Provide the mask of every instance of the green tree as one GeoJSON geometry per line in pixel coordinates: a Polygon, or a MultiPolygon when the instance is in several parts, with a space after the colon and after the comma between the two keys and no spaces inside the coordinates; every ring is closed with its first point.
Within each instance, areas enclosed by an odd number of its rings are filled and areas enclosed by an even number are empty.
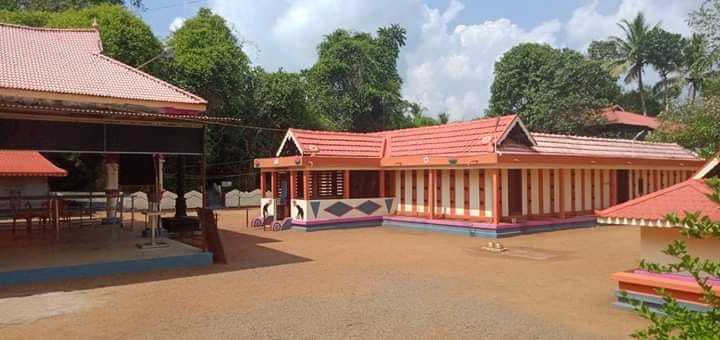
{"type": "Polygon", "coordinates": [[[655,27],[648,33],[647,40],[648,48],[647,62],[655,68],[661,78],[659,84],[665,111],[669,109],[671,94],[678,91],[673,91],[672,87],[678,87],[670,81],[670,74],[680,69],[683,64],[683,51],[687,41],[679,34],[668,32],[659,27],[655,27]]]}
{"type": "MultiPolygon", "coordinates": [[[[109,56],[132,66],[138,65],[158,55],[162,50],[162,46],[160,42],[153,34],[149,26],[123,6],[103,4],[79,9],[72,9],[61,12],[31,11],[20,11],[0,10],[0,22],[4,22],[39,27],[70,28],[90,28],[95,18],[97,21],[105,55],[109,56]]],[[[157,69],[155,64],[148,68],[152,71],[157,69]]]]}
{"type": "Polygon", "coordinates": [[[706,157],[710,156],[720,149],[720,97],[707,97],[703,102],[689,103],[678,106],[671,106],[670,110],[660,114],[661,127],[654,132],[650,137],[651,140],[656,141],[677,143],[687,148],[698,152],[701,156],[706,157]]]}
{"type": "Polygon", "coordinates": [[[694,102],[698,94],[702,92],[706,80],[715,74],[714,66],[717,62],[718,58],[718,50],[712,50],[704,37],[699,34],[693,34],[689,42],[683,51],[683,56],[684,62],[681,68],[681,75],[678,79],[688,87],[690,101],[694,102]]]}
{"type": "MultiPolygon", "coordinates": [[[[650,116],[657,116],[664,109],[663,106],[664,86],[657,86],[653,88],[646,86],[645,89],[645,97],[647,113],[650,116]]],[[[642,108],[640,104],[640,96],[639,91],[633,89],[624,91],[614,98],[613,103],[618,105],[630,112],[641,112],[642,108]]],[[[670,92],[669,97],[676,97],[679,93],[679,88],[671,85],[668,89],[670,92]]]]}
{"type": "MultiPolygon", "coordinates": [[[[187,19],[182,26],[173,32],[167,44],[174,49],[174,57],[166,65],[167,73],[173,82],[208,100],[207,115],[246,119],[250,113],[247,109],[252,100],[252,88],[254,81],[252,76],[248,58],[242,50],[241,46],[223,18],[214,14],[208,8],[201,8],[195,17],[187,19]]],[[[210,163],[235,159],[241,154],[234,149],[240,138],[235,129],[214,126],[209,129],[208,145],[210,163]]]]}
{"type": "Polygon", "coordinates": [[[438,120],[426,115],[428,109],[417,103],[413,103],[409,102],[407,105],[407,111],[409,116],[411,120],[411,126],[415,127],[419,127],[435,125],[439,124],[438,120]]]}
{"type": "MultiPolygon", "coordinates": [[[[709,277],[720,278],[720,262],[700,258],[689,253],[684,240],[677,240],[672,244],[668,245],[663,253],[674,258],[677,262],[665,265],[641,261],[641,268],[650,271],[660,273],[689,273],[703,292],[703,300],[709,307],[709,311],[701,312],[687,309],[668,293],[661,291],[664,302],[662,309],[663,315],[658,314],[642,303],[632,302],[641,316],[649,320],[651,324],[646,328],[635,332],[632,336],[641,339],[718,339],[720,332],[720,300],[708,282],[709,277]]],[[[720,238],[720,221],[714,221],[706,216],[702,216],[698,213],[686,212],[684,217],[680,218],[675,214],[667,215],[666,220],[677,226],[683,226],[681,233],[687,238],[693,239],[712,238],[720,238]]],[[[720,204],[720,181],[717,177],[706,180],[706,184],[714,191],[707,196],[715,203],[720,204]]]]}
{"type": "Polygon", "coordinates": [[[617,97],[620,91],[615,79],[602,67],[601,62],[590,60],[574,50],[566,49],[555,49],[547,45],[532,43],[525,43],[514,47],[504,54],[495,65],[495,76],[491,89],[491,95],[487,116],[495,116],[513,112],[519,113],[532,131],[563,133],[575,133],[587,125],[594,123],[596,119],[592,112],[609,105],[612,99],[617,97]]]}
{"type": "Polygon", "coordinates": [[[690,13],[690,17],[688,21],[694,32],[705,36],[708,38],[710,45],[716,48],[720,47],[720,0],[704,0],[700,8],[690,13]]]}
{"type": "Polygon", "coordinates": [[[609,64],[621,57],[620,53],[615,42],[610,40],[597,40],[591,42],[588,48],[587,53],[588,57],[593,60],[598,61],[609,67],[609,64]]]}
{"type": "Polygon", "coordinates": [[[618,24],[624,33],[624,37],[611,37],[611,41],[615,42],[620,57],[612,62],[613,67],[612,69],[613,75],[625,74],[624,81],[627,83],[637,81],[642,111],[645,116],[647,114],[643,78],[644,68],[648,63],[649,38],[650,32],[653,28],[646,24],[644,15],[641,11],[631,22],[625,19],[618,24]]]}
{"type": "Polygon", "coordinates": [[[336,129],[359,131],[375,131],[408,125],[407,118],[404,114],[405,104],[400,94],[401,80],[397,70],[397,59],[401,48],[405,43],[405,30],[397,25],[379,28],[377,38],[365,33],[357,33],[344,30],[338,30],[326,36],[318,47],[318,61],[305,74],[308,84],[311,112],[326,114],[336,129]]]}
{"type": "Polygon", "coordinates": [[[137,8],[142,8],[142,0],[131,0],[127,1],[123,0],[0,0],[0,8],[8,10],[19,11],[40,11],[59,12],[71,9],[80,9],[97,5],[105,4],[114,5],[121,5],[128,4],[137,8]]]}
{"type": "Polygon", "coordinates": [[[449,123],[450,116],[449,115],[447,112],[442,112],[438,114],[438,120],[439,124],[445,124],[449,123]]]}

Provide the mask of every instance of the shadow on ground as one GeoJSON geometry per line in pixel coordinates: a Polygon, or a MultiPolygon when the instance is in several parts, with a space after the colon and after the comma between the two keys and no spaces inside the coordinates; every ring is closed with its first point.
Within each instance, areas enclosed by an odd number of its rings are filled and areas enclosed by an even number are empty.
{"type": "Polygon", "coordinates": [[[312,260],[307,258],[294,255],[263,246],[263,244],[278,242],[282,240],[242,233],[224,229],[220,229],[221,237],[226,254],[228,264],[216,264],[206,267],[169,269],[144,272],[121,274],[88,278],[4,286],[0,290],[0,298],[14,297],[61,291],[72,291],[157,281],[196,276],[274,266],[307,262],[312,260]]]}

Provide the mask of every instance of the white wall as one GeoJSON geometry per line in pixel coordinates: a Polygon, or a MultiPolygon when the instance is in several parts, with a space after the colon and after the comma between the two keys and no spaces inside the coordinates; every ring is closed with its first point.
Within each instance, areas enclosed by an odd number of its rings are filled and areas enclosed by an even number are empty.
{"type": "Polygon", "coordinates": [[[641,237],[641,258],[654,262],[662,264],[667,264],[676,262],[673,258],[662,253],[666,246],[676,240],[681,240],[685,241],[690,255],[700,257],[704,259],[710,259],[714,261],[720,261],[720,239],[715,238],[699,239],[690,239],[680,234],[680,229],[676,228],[646,227],[640,227],[641,237]]]}
{"type": "MultiPolygon", "coordinates": [[[[6,197],[15,195],[19,192],[21,196],[41,196],[48,195],[48,186],[46,177],[0,177],[0,196],[6,197]]],[[[0,200],[0,209],[10,209],[10,200],[0,200]]]]}

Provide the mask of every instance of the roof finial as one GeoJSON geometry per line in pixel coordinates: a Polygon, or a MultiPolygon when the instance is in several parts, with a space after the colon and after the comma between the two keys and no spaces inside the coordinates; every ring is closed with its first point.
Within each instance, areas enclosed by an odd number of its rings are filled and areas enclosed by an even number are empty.
{"type": "Polygon", "coordinates": [[[95,17],[93,17],[91,25],[92,27],[93,28],[97,30],[98,29],[98,25],[97,18],[95,17]]]}

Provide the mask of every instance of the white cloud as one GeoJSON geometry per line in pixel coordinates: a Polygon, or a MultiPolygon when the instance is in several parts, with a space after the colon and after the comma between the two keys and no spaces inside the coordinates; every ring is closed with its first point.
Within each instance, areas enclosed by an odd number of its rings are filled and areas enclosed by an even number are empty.
{"type": "Polygon", "coordinates": [[[624,19],[631,20],[640,12],[644,13],[647,23],[651,25],[659,23],[666,30],[686,35],[691,32],[687,22],[688,13],[695,9],[700,7],[702,0],[623,0],[615,11],[608,14],[601,14],[598,9],[598,0],[594,1],[575,10],[571,18],[565,26],[569,46],[584,50],[592,40],[604,39],[609,36],[620,35],[622,32],[617,23],[624,19]]]}
{"type": "Polygon", "coordinates": [[[541,42],[556,46],[567,46],[584,50],[593,39],[602,39],[619,32],[616,23],[624,18],[631,18],[639,11],[645,12],[650,23],[662,21],[662,26],[671,31],[686,33],[690,31],[685,22],[688,12],[698,7],[701,0],[676,1],[670,0],[622,0],[616,10],[606,13],[600,12],[597,0],[574,10],[570,19],[565,23],[553,18],[534,27],[522,27],[505,17],[460,24],[456,22],[465,7],[459,0],[451,0],[444,9],[427,5],[426,0],[349,0],[343,1],[313,0],[256,1],[250,0],[210,0],[210,7],[228,20],[245,44],[244,49],[253,62],[271,70],[282,67],[292,72],[311,66],[316,61],[316,48],[325,35],[338,28],[374,33],[379,26],[397,23],[408,29],[408,41],[400,56],[399,70],[404,80],[402,92],[406,99],[421,102],[433,115],[447,110],[453,119],[465,119],[481,115],[489,100],[494,64],[504,52],[521,42],[541,42]]]}
{"type": "Polygon", "coordinates": [[[184,23],[186,19],[187,18],[181,17],[175,17],[169,26],[169,31],[172,32],[176,30],[181,27],[184,23]]]}

